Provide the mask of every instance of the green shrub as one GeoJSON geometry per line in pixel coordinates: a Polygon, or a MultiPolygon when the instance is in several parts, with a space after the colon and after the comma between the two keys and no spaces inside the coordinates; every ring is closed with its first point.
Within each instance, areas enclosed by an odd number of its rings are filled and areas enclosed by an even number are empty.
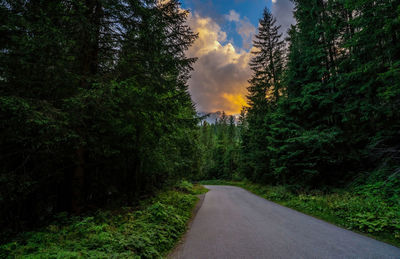
{"type": "Polygon", "coordinates": [[[190,193],[193,189],[193,184],[185,180],[184,180],[180,182],[176,185],[176,189],[183,192],[190,193]]]}
{"type": "Polygon", "coordinates": [[[180,191],[169,191],[161,193],[150,199],[143,201],[139,208],[126,207],[118,211],[100,211],[91,216],[70,218],[63,214],[59,214],[58,221],[39,231],[23,233],[14,241],[0,246],[0,258],[17,258],[21,257],[28,258],[161,258],[166,255],[185,231],[187,222],[191,216],[192,210],[198,198],[191,193],[196,192],[195,186],[187,182],[178,185],[185,188],[180,191]]]}

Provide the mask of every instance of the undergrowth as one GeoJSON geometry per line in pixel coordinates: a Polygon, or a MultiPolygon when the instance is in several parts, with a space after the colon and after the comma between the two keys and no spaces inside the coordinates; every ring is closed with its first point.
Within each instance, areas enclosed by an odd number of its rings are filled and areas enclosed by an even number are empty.
{"type": "Polygon", "coordinates": [[[138,208],[126,207],[116,211],[100,211],[91,216],[70,218],[63,214],[58,215],[58,220],[40,231],[22,233],[16,240],[0,246],[0,258],[162,258],[170,251],[186,229],[186,224],[191,216],[192,210],[198,199],[196,194],[205,193],[206,189],[199,185],[193,186],[190,182],[183,181],[173,190],[163,192],[150,199],[143,201],[138,208]]]}
{"type": "Polygon", "coordinates": [[[306,192],[289,190],[290,188],[283,186],[268,186],[246,182],[238,182],[215,180],[209,181],[202,181],[201,184],[216,185],[232,185],[244,188],[255,194],[267,199],[335,224],[351,230],[367,234],[372,237],[392,244],[400,247],[400,204],[384,198],[368,190],[368,186],[356,189],[352,192],[347,190],[336,190],[335,192],[325,193],[317,190],[306,192]]]}

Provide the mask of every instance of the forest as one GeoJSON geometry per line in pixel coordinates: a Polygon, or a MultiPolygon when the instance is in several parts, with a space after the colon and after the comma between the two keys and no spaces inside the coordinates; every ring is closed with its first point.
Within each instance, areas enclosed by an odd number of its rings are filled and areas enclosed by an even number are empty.
{"type": "Polygon", "coordinates": [[[198,121],[187,87],[188,74],[195,59],[186,57],[185,51],[197,37],[185,23],[188,13],[181,10],[177,1],[160,4],[155,1],[87,1],[2,1],[1,8],[2,31],[1,50],[1,95],[0,100],[1,132],[0,225],[14,231],[28,228],[48,219],[57,212],[68,211],[79,214],[85,210],[113,203],[127,204],[185,176],[189,177],[196,172],[197,132],[198,121]]]}
{"type": "MultiPolygon", "coordinates": [[[[267,8],[263,12],[253,44],[247,100],[238,121],[224,113],[215,124],[208,124],[198,115],[188,90],[188,82],[196,57],[186,57],[186,52],[198,36],[187,24],[189,11],[182,9],[179,0],[71,0],[53,1],[31,0],[2,0],[0,6],[1,27],[0,54],[0,217],[1,241],[0,254],[16,249],[6,244],[24,232],[39,229],[60,217],[90,216],[95,211],[135,206],[142,201],[170,188],[193,194],[200,192],[187,181],[215,180],[245,182],[253,186],[270,186],[293,197],[301,192],[307,194],[318,192],[322,195],[342,194],[345,198],[339,206],[350,220],[347,227],[370,233],[385,232],[391,242],[400,243],[400,0],[312,0],[293,0],[296,24],[291,26],[285,39],[280,32],[280,26],[267,8]],[[351,193],[361,198],[354,201],[351,193]]],[[[189,218],[182,210],[191,210],[195,198],[171,194],[162,196],[157,206],[149,209],[162,209],[165,214],[180,200],[186,201],[176,211],[189,218]]],[[[174,245],[168,243],[162,252],[152,251],[146,258],[158,257],[174,245]]],[[[185,230],[181,221],[178,229],[175,239],[185,230]]],[[[134,253],[139,254],[142,248],[134,247],[134,253]]]]}
{"type": "MultiPolygon", "coordinates": [[[[300,186],[310,188],[322,186],[341,186],[357,180],[361,183],[382,181],[389,186],[399,183],[400,143],[399,97],[400,87],[399,3],[395,1],[322,1],[296,1],[295,16],[297,23],[290,28],[287,39],[283,39],[275,18],[265,9],[253,45],[255,49],[250,65],[254,75],[249,79],[248,96],[249,107],[244,107],[236,130],[234,135],[225,131],[226,119],[222,118],[216,125],[204,126],[214,133],[214,148],[223,147],[240,151],[228,159],[235,157],[235,169],[219,169],[231,171],[226,176],[236,173],[254,182],[300,186]],[[226,136],[231,142],[225,141],[221,142],[226,136]],[[222,138],[220,132],[225,132],[222,138]]],[[[201,141],[206,147],[213,138],[201,141]]],[[[218,172],[213,178],[219,178],[218,172]]]]}

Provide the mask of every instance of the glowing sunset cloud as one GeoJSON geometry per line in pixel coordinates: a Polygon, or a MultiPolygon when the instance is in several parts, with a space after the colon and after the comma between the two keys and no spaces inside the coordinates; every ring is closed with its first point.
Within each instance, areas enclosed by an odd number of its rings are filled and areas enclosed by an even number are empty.
{"type": "Polygon", "coordinates": [[[247,103],[245,96],[244,96],[241,94],[235,94],[237,95],[225,93],[224,92],[223,97],[231,106],[231,108],[230,109],[226,109],[225,112],[229,114],[237,114],[238,112],[238,107],[242,108],[240,107],[248,106],[247,103]]]}
{"type": "MultiPolygon", "coordinates": [[[[195,13],[189,17],[189,25],[194,31],[199,33],[199,38],[188,51],[188,56],[195,56],[199,58],[194,67],[191,80],[189,80],[190,90],[193,99],[199,111],[211,112],[223,110],[230,114],[239,113],[243,105],[246,105],[245,97],[246,93],[247,81],[251,74],[248,64],[250,57],[249,51],[235,49],[233,45],[226,40],[227,37],[225,32],[221,30],[220,26],[209,17],[201,17],[199,14],[195,13]]],[[[240,18],[235,17],[236,21],[240,18]]]]}

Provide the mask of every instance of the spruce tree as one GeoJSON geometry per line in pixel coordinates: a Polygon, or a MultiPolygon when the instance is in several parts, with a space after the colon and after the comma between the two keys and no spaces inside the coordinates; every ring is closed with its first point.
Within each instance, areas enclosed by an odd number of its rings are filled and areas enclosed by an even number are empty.
{"type": "Polygon", "coordinates": [[[247,117],[248,127],[244,133],[245,135],[243,144],[249,160],[246,164],[250,167],[242,170],[249,173],[247,176],[254,180],[265,180],[270,177],[269,158],[268,152],[265,147],[269,146],[268,139],[269,132],[268,115],[274,110],[283,90],[282,85],[282,74],[284,66],[284,61],[283,57],[284,51],[284,43],[279,32],[280,26],[276,26],[276,20],[267,8],[264,8],[263,17],[259,22],[258,32],[255,37],[253,44],[255,50],[252,51],[253,57],[250,63],[250,67],[253,72],[252,78],[249,81],[250,85],[248,88],[248,102],[250,106],[247,112],[247,117]]]}
{"type": "Polygon", "coordinates": [[[284,42],[282,39],[282,34],[279,33],[280,26],[276,25],[276,20],[267,8],[265,8],[263,14],[263,18],[259,20],[259,26],[258,31],[253,42],[253,46],[254,50],[252,52],[253,56],[249,65],[253,73],[252,77],[249,81],[250,85],[248,99],[252,109],[257,109],[257,106],[263,107],[267,101],[270,103],[278,101],[282,83],[282,73],[284,66],[284,61],[283,57],[284,51],[284,42]]]}

